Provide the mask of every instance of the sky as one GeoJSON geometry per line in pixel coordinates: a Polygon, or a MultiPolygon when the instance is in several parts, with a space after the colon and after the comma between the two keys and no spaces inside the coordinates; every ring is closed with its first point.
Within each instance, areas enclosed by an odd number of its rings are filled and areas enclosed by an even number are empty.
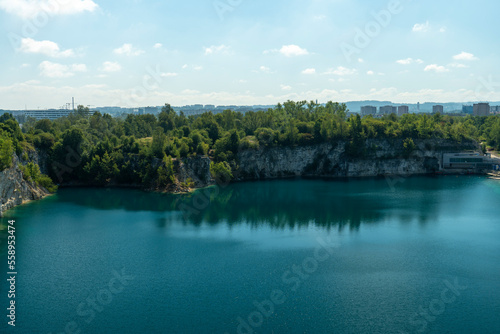
{"type": "Polygon", "coordinates": [[[462,1],[416,0],[272,0],[159,0],[0,0],[0,109],[16,109],[59,108],[75,98],[76,103],[91,106],[116,106],[127,107],[202,104],[227,105],[272,105],[288,100],[348,101],[379,100],[399,103],[500,101],[500,52],[498,14],[500,10],[500,2],[491,0],[462,1]]]}

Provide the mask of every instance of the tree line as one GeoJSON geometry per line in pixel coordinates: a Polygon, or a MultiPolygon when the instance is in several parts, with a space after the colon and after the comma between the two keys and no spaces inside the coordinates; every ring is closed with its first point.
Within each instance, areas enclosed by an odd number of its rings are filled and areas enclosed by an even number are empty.
{"type": "MultiPolygon", "coordinates": [[[[378,118],[354,114],[347,117],[347,105],[331,102],[322,105],[305,101],[287,101],[265,111],[251,111],[244,113],[229,110],[216,114],[209,112],[191,117],[174,111],[167,103],[158,115],[135,115],[131,114],[115,117],[97,112],[91,114],[87,108],[80,106],[68,116],[51,121],[46,119],[38,121],[30,117],[21,128],[12,116],[7,114],[0,117],[0,171],[11,165],[14,151],[20,156],[27,151],[37,149],[45,157],[49,176],[55,183],[64,184],[79,183],[100,186],[112,184],[139,185],[149,189],[164,189],[176,182],[174,163],[188,157],[209,155],[212,161],[211,171],[215,177],[231,178],[233,170],[237,168],[237,154],[241,150],[271,147],[300,146],[324,143],[346,142],[346,154],[353,158],[363,156],[369,148],[365,147],[367,139],[402,139],[408,153],[414,148],[414,139],[442,138],[457,141],[476,140],[496,149],[500,149],[500,117],[457,117],[445,115],[409,114],[399,117],[393,114],[378,118]]],[[[29,166],[28,178],[37,179],[41,174],[29,166]]]]}

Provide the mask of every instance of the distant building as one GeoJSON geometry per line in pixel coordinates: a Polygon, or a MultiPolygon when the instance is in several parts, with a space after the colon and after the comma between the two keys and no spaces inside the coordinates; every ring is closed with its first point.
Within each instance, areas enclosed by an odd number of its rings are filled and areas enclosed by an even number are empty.
{"type": "Polygon", "coordinates": [[[397,107],[393,106],[382,106],[384,107],[380,107],[379,112],[381,114],[388,115],[393,114],[391,113],[397,114],[397,107]]]}
{"type": "Polygon", "coordinates": [[[371,115],[375,115],[377,112],[377,108],[373,106],[364,106],[362,107],[361,108],[361,115],[364,116],[371,115]]]}
{"type": "Polygon", "coordinates": [[[443,114],[444,112],[444,106],[442,105],[434,105],[433,108],[433,113],[435,114],[439,113],[443,114]]]}
{"type": "Polygon", "coordinates": [[[206,105],[205,104],[204,109],[206,109],[210,111],[212,111],[216,109],[216,106],[214,105],[206,105]]]}
{"type": "Polygon", "coordinates": [[[492,170],[496,168],[500,163],[500,159],[496,159],[492,158],[490,154],[483,155],[479,153],[444,153],[443,156],[443,169],[459,169],[492,170]]]}
{"type": "Polygon", "coordinates": [[[471,105],[463,105],[462,108],[462,113],[467,114],[468,114],[472,115],[473,113],[473,106],[471,105]]]}
{"type": "Polygon", "coordinates": [[[29,110],[25,111],[25,116],[34,118],[37,120],[47,119],[52,120],[59,119],[57,118],[68,116],[72,111],[73,110],[59,109],[51,109],[47,110],[29,110]]]}
{"type": "Polygon", "coordinates": [[[473,112],[474,116],[486,116],[490,115],[490,107],[489,103],[479,103],[473,105],[473,112]]]}
{"type": "Polygon", "coordinates": [[[398,115],[401,116],[405,114],[408,114],[409,112],[409,107],[407,106],[399,106],[398,109],[398,115]]]}
{"type": "Polygon", "coordinates": [[[158,107],[145,107],[144,110],[144,114],[151,114],[155,115],[159,113],[158,107]]]}
{"type": "Polygon", "coordinates": [[[500,113],[500,106],[491,106],[490,108],[490,112],[496,114],[500,113]]]}

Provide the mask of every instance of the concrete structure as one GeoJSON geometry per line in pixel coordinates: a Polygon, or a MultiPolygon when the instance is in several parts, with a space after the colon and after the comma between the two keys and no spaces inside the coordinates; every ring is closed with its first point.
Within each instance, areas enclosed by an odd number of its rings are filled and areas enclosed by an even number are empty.
{"type": "Polygon", "coordinates": [[[490,107],[490,111],[492,114],[496,114],[500,113],[500,106],[492,106],[490,107]]]}
{"type": "Polygon", "coordinates": [[[490,115],[490,107],[489,103],[477,103],[479,104],[474,104],[473,108],[473,112],[474,116],[486,116],[490,115]]]}
{"type": "Polygon", "coordinates": [[[409,114],[409,107],[407,106],[399,106],[398,109],[398,115],[401,116],[405,114],[409,114]]]}
{"type": "Polygon", "coordinates": [[[361,108],[361,115],[364,116],[371,115],[375,115],[377,112],[377,108],[373,106],[364,106],[362,107],[361,108]]]}
{"type": "Polygon", "coordinates": [[[73,110],[59,109],[50,109],[48,110],[29,110],[25,111],[25,116],[34,118],[37,120],[45,119],[54,120],[58,118],[68,116],[72,111],[73,110]]]}
{"type": "Polygon", "coordinates": [[[439,113],[443,114],[444,112],[444,106],[442,105],[434,105],[433,108],[433,112],[434,114],[439,113]]]}
{"type": "Polygon", "coordinates": [[[496,159],[492,158],[490,154],[483,155],[479,153],[444,153],[443,156],[443,169],[458,169],[473,170],[477,171],[482,170],[495,170],[496,166],[500,165],[500,159],[496,159]]]}
{"type": "Polygon", "coordinates": [[[379,113],[381,114],[388,115],[393,114],[391,113],[397,114],[397,107],[387,105],[389,106],[384,106],[379,108],[379,113]]]}

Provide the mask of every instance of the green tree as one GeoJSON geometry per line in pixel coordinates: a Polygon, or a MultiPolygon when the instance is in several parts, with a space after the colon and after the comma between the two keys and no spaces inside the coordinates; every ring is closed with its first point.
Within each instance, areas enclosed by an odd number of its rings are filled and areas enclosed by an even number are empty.
{"type": "Polygon", "coordinates": [[[220,182],[228,182],[232,180],[233,179],[233,175],[229,163],[225,161],[217,163],[212,162],[210,166],[210,170],[212,177],[219,181],[220,182]]]}
{"type": "Polygon", "coordinates": [[[14,151],[12,140],[9,138],[1,138],[0,136],[0,171],[2,171],[7,168],[10,168],[12,165],[12,163],[14,151]]]}
{"type": "Polygon", "coordinates": [[[158,128],[153,134],[153,138],[151,146],[151,151],[152,155],[160,159],[164,156],[165,152],[166,138],[167,140],[165,133],[164,133],[162,128],[158,128]]]}

